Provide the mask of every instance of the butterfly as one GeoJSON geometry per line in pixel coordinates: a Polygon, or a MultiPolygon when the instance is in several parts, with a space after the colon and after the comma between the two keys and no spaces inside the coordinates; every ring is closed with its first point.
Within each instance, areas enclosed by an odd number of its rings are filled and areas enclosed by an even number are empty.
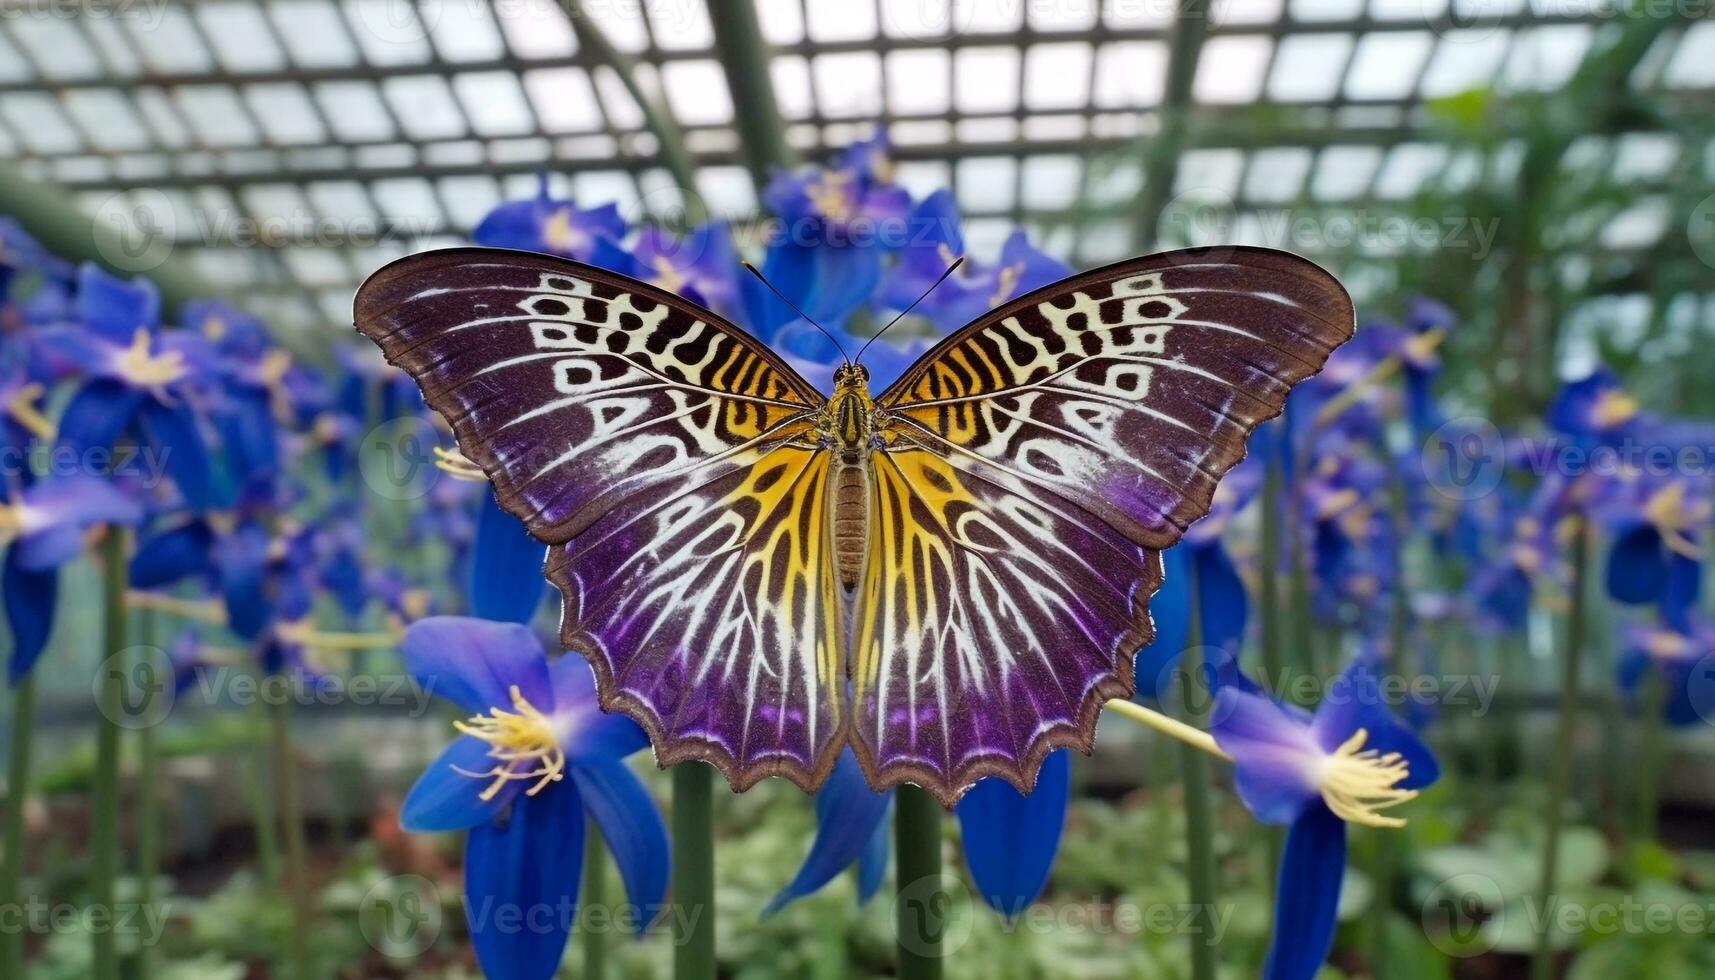
{"type": "Polygon", "coordinates": [[[1101,704],[1133,693],[1133,655],[1153,637],[1147,602],[1163,579],[1161,555],[1207,510],[1219,479],[1243,457],[1248,436],[1355,331],[1353,305],[1338,280],[1311,262],[1281,251],[1247,248],[1155,254],[1082,273],[1010,301],[948,336],[874,397],[862,364],[842,363],[826,397],[769,348],[717,314],[643,282],[574,261],[505,249],[458,248],[411,255],[375,272],[356,293],[355,326],[419,384],[428,404],[449,422],[462,453],[488,476],[499,503],[547,547],[544,573],[562,595],[561,644],[593,665],[602,709],[627,713],[647,730],[661,766],[696,758],[716,764],[737,791],[775,774],[813,791],[848,744],[876,789],[913,781],[950,806],[977,779],[995,775],[1028,792],[1045,755],[1062,746],[1091,751],[1101,704]]]}

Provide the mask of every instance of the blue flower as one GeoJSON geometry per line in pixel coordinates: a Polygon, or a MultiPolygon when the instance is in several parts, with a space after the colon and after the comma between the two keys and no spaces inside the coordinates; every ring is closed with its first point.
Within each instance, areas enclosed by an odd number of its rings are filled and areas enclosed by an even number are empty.
{"type": "Polygon", "coordinates": [[[1614,487],[1612,480],[1604,484],[1615,489],[1601,509],[1609,517],[1614,539],[1606,567],[1606,589],[1615,600],[1631,604],[1657,603],[1664,618],[1683,627],[1688,609],[1696,603],[1701,590],[1704,529],[1715,514],[1715,506],[1704,487],[1682,478],[1662,480],[1639,480],[1625,487],[1614,487]]]}
{"type": "Polygon", "coordinates": [[[938,191],[921,201],[911,213],[911,238],[878,289],[876,300],[878,306],[901,311],[917,302],[915,309],[943,331],[951,331],[1017,297],[1069,276],[1071,267],[1033,248],[1022,230],[1013,232],[1003,244],[999,262],[993,265],[968,258],[944,283],[925,294],[965,250],[958,212],[950,191],[938,191]]]}
{"type": "Polygon", "coordinates": [[[662,229],[652,226],[642,229],[634,246],[628,250],[614,240],[603,238],[595,244],[592,259],[594,264],[655,285],[720,313],[732,315],[738,303],[740,260],[725,222],[711,222],[693,229],[681,238],[675,239],[662,229]]]}
{"type": "Polygon", "coordinates": [[[1599,368],[1585,377],[1562,385],[1551,401],[1546,413],[1546,421],[1553,430],[1568,436],[1583,445],[1612,442],[1645,420],[1641,415],[1638,402],[1626,392],[1615,375],[1606,368],[1599,368]]]}
{"type": "MultiPolygon", "coordinates": [[[[978,781],[956,805],[967,866],[985,903],[1006,917],[1017,917],[1044,889],[1059,845],[1070,792],[1070,756],[1060,749],[1045,758],[1034,789],[1023,795],[1003,780],[992,777],[978,781]]],[[[808,854],[793,879],[767,905],[763,913],[770,916],[791,902],[815,892],[852,865],[857,864],[859,901],[866,901],[877,891],[886,872],[891,836],[887,818],[894,792],[877,792],[867,784],[850,748],[839,757],[829,778],[816,795],[817,830],[808,854]]]]}
{"type": "Polygon", "coordinates": [[[0,505],[0,541],[8,545],[0,585],[14,642],[7,673],[14,684],[30,672],[51,635],[56,607],[59,566],[83,554],[86,534],[99,525],[132,526],[143,521],[143,508],[137,501],[108,482],[88,476],[53,476],[24,488],[10,501],[0,505]]]}
{"type": "Polygon", "coordinates": [[[415,622],[406,632],[402,648],[408,668],[425,689],[452,702],[472,717],[457,725],[461,734],[421,776],[404,802],[400,822],[409,832],[468,831],[465,858],[466,910],[478,961],[486,976],[546,980],[558,967],[571,928],[579,883],[586,819],[594,819],[618,865],[631,903],[641,909],[640,930],[661,907],[667,885],[669,860],[666,830],[647,790],[622,760],[648,743],[642,731],[626,717],[602,713],[597,703],[592,672],[581,658],[570,655],[549,663],[536,636],[524,626],[459,617],[436,617],[415,622]]]}
{"type": "Polygon", "coordinates": [[[160,300],[156,287],[146,279],[120,280],[87,263],[80,271],[77,300],[79,325],[41,333],[42,342],[80,367],[85,379],[66,407],[59,423],[58,444],[80,454],[107,449],[128,432],[141,444],[157,452],[180,493],[192,507],[203,508],[217,502],[209,456],[197,416],[187,402],[188,379],[201,364],[199,345],[161,333],[159,326],[160,300]]]}
{"type": "Polygon", "coordinates": [[[1635,703],[1645,678],[1653,672],[1661,678],[1661,714],[1670,725],[1681,727],[1699,723],[1715,723],[1715,715],[1707,714],[1715,703],[1715,625],[1699,616],[1686,615],[1679,625],[1633,623],[1623,630],[1623,646],[1616,664],[1616,680],[1623,694],[1635,703]]]}
{"type": "Polygon", "coordinates": [[[472,240],[479,245],[526,250],[552,254],[587,262],[592,260],[598,243],[605,239],[615,241],[625,237],[626,224],[616,205],[609,204],[586,210],[578,208],[572,201],[552,198],[549,192],[547,174],[540,177],[538,196],[531,199],[502,203],[481,220],[472,233],[472,240]]]}
{"type": "Polygon", "coordinates": [[[1265,694],[1239,672],[1230,657],[1218,652],[1211,657],[1211,683],[1216,695],[1209,721],[1216,744],[1234,760],[1236,789],[1245,806],[1263,823],[1290,826],[1278,876],[1275,927],[1263,974],[1265,980],[1309,980],[1318,972],[1332,945],[1346,850],[1346,823],[1395,829],[1405,822],[1382,812],[1408,800],[1439,777],[1439,767],[1426,745],[1388,712],[1369,658],[1357,657],[1329,689],[1314,715],[1265,694]]]}
{"type": "Polygon", "coordinates": [[[521,521],[502,510],[491,488],[485,485],[478,502],[474,541],[465,565],[467,572],[466,593],[471,613],[480,618],[504,622],[529,623],[542,605],[547,583],[543,573],[547,547],[531,536],[521,521]]]}

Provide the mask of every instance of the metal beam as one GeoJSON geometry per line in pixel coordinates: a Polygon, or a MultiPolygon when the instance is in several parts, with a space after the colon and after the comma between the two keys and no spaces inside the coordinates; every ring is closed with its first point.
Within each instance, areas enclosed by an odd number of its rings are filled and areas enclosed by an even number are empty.
{"type": "Polygon", "coordinates": [[[796,160],[785,138],[785,130],[773,89],[771,73],[772,53],[762,35],[754,4],[749,0],[709,0],[708,7],[714,34],[715,49],[725,73],[734,108],[734,118],[745,163],[759,192],[767,184],[772,169],[791,166],[796,160]]]}
{"type": "Polygon", "coordinates": [[[120,228],[103,218],[86,215],[67,197],[63,189],[28,179],[12,161],[0,161],[0,213],[11,216],[49,251],[70,261],[91,261],[126,279],[143,274],[159,287],[166,313],[173,314],[189,299],[220,296],[224,293],[198,275],[162,230],[171,215],[158,215],[150,211],[126,211],[136,219],[137,227],[120,228]]]}
{"type": "Polygon", "coordinates": [[[1177,176],[1180,153],[1189,127],[1193,84],[1203,42],[1209,31],[1209,0],[1182,0],[1172,32],[1166,83],[1158,130],[1149,141],[1144,159],[1144,179],[1135,216],[1133,238],[1138,250],[1149,250],[1160,238],[1160,221],[1177,176]]]}

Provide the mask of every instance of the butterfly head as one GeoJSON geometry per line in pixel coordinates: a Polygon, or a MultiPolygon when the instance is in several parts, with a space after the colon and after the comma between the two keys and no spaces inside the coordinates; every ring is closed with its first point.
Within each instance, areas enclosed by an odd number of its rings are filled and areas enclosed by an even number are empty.
{"type": "Polygon", "coordinates": [[[851,389],[861,389],[867,391],[867,386],[869,375],[867,368],[860,364],[847,362],[836,367],[833,374],[833,380],[836,391],[851,389]]]}

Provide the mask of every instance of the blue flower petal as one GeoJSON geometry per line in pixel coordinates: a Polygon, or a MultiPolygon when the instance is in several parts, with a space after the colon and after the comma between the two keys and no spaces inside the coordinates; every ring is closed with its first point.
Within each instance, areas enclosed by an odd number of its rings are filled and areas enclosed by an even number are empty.
{"type": "Polygon", "coordinates": [[[568,757],[575,762],[587,758],[623,758],[649,745],[647,735],[637,723],[622,713],[601,711],[596,692],[594,674],[588,663],[579,655],[572,653],[556,658],[549,666],[550,681],[554,692],[552,700],[557,714],[575,716],[578,720],[571,728],[570,744],[562,746],[568,757]]]}
{"type": "Polygon", "coordinates": [[[545,714],[551,714],[556,703],[549,679],[548,662],[537,635],[522,625],[455,616],[435,616],[416,621],[407,628],[400,647],[407,667],[425,691],[446,699],[470,714],[486,713],[495,707],[511,708],[510,688],[516,685],[529,704],[545,714]]]}
{"type": "Polygon", "coordinates": [[[460,735],[426,768],[407,795],[400,812],[400,825],[409,832],[434,832],[466,830],[496,816],[527,785],[521,781],[508,782],[492,800],[485,801],[480,798],[492,781],[471,775],[488,772],[493,766],[488,743],[468,735],[460,735]]]}
{"type": "Polygon", "coordinates": [[[1134,671],[1139,699],[1157,704],[1165,692],[1170,690],[1175,679],[1172,672],[1189,641],[1190,597],[1188,547],[1178,545],[1162,553],[1164,579],[1160,588],[1150,600],[1148,608],[1154,624],[1154,639],[1137,653],[1134,671]]]}
{"type": "Polygon", "coordinates": [[[1408,766],[1409,776],[1398,785],[1407,789],[1421,789],[1439,778],[1439,766],[1433,754],[1420,738],[1391,713],[1368,656],[1360,656],[1353,659],[1341,676],[1330,684],[1311,724],[1318,744],[1326,751],[1334,751],[1360,728],[1366,731],[1365,749],[1373,749],[1381,753],[1399,752],[1408,766]]]}
{"type": "Polygon", "coordinates": [[[1198,610],[1203,645],[1236,650],[1242,642],[1248,618],[1248,596],[1230,555],[1218,540],[1193,548],[1191,556],[1194,563],[1198,610]]]}
{"type": "Polygon", "coordinates": [[[78,296],[78,310],[81,321],[89,329],[111,342],[127,346],[139,327],[153,331],[160,319],[160,298],[158,289],[150,280],[140,277],[127,281],[111,275],[92,263],[86,263],[79,269],[78,296]]]}
{"type": "Polygon", "coordinates": [[[1346,825],[1323,804],[1311,805],[1292,825],[1287,836],[1277,880],[1275,925],[1263,973],[1263,980],[1313,980],[1332,948],[1346,852],[1346,825]]]}
{"type": "Polygon", "coordinates": [[[892,844],[892,824],[885,817],[880,820],[858,859],[858,899],[860,904],[867,903],[880,889],[890,864],[892,844]]]}
{"type": "Polygon", "coordinates": [[[1304,720],[1270,697],[1227,685],[1217,688],[1210,716],[1210,729],[1220,747],[1235,759],[1235,788],[1245,806],[1263,823],[1279,825],[1294,822],[1307,804],[1319,798],[1311,770],[1323,756],[1304,720]]]}
{"type": "Polygon", "coordinates": [[[491,489],[483,493],[478,511],[475,541],[468,561],[470,606],[473,614],[481,618],[506,622],[529,623],[541,607],[546,583],[542,570],[547,547],[529,534],[521,521],[502,510],[491,489]]]}
{"type": "Polygon", "coordinates": [[[1070,793],[1070,756],[1066,750],[1057,750],[1045,758],[1032,793],[1022,794],[1004,780],[992,777],[978,781],[957,804],[966,862],[984,902],[1007,918],[1014,918],[1035,900],[1046,884],[1059,844],[1070,793]]]}
{"type": "Polygon", "coordinates": [[[640,911],[635,920],[640,933],[661,910],[667,890],[670,862],[670,852],[666,828],[652,798],[638,777],[620,759],[585,759],[569,768],[590,816],[594,819],[620,871],[630,903],[640,911]]]}
{"type": "Polygon", "coordinates": [[[82,554],[85,531],[99,524],[134,525],[141,522],[144,513],[141,504],[105,480],[84,476],[51,477],[29,488],[24,495],[34,516],[41,524],[23,535],[15,545],[20,566],[37,571],[57,566],[82,554]]]}
{"type": "Polygon", "coordinates": [[[267,628],[273,615],[273,605],[267,596],[264,576],[269,556],[270,538],[264,529],[252,523],[239,526],[230,534],[217,540],[211,552],[227,614],[228,626],[235,634],[245,639],[256,639],[267,628]]]}
{"type": "Polygon", "coordinates": [[[1653,602],[1662,596],[1666,585],[1667,573],[1662,539],[1656,528],[1647,523],[1640,523],[1618,535],[1609,553],[1606,569],[1606,585],[1610,596],[1620,602],[1638,604],[1653,602]]]}
{"type": "Polygon", "coordinates": [[[112,380],[96,379],[88,382],[78,389],[66,406],[59,422],[57,445],[81,454],[91,449],[110,448],[130,425],[145,397],[143,393],[112,380]]]}
{"type": "Polygon", "coordinates": [[[1690,632],[1690,615],[1700,599],[1702,587],[1702,564],[1699,559],[1673,552],[1667,556],[1665,583],[1658,607],[1664,621],[1680,632],[1690,632]]]}
{"type": "Polygon", "coordinates": [[[196,417],[183,401],[169,405],[150,398],[143,401],[137,415],[140,431],[150,447],[161,454],[161,461],[184,500],[194,511],[229,502],[217,495],[207,445],[198,428],[196,417]]]}
{"type": "Polygon", "coordinates": [[[848,748],[841,753],[827,780],[816,795],[817,831],[805,860],[792,880],[765,907],[763,915],[772,915],[791,902],[818,891],[862,856],[877,834],[879,825],[884,824],[892,794],[877,792],[868,785],[852,751],[848,748]]]}
{"type": "Polygon", "coordinates": [[[466,915],[479,966],[485,976],[510,980],[549,980],[558,969],[575,918],[585,825],[582,803],[574,784],[564,780],[535,797],[517,797],[507,820],[477,824],[468,834],[465,858],[466,915]]]}
{"type": "Polygon", "coordinates": [[[14,548],[8,551],[0,577],[0,588],[12,637],[12,649],[8,664],[8,677],[14,685],[31,671],[45,648],[52,632],[56,607],[59,575],[57,567],[34,571],[22,567],[18,560],[18,550],[14,548]]]}

